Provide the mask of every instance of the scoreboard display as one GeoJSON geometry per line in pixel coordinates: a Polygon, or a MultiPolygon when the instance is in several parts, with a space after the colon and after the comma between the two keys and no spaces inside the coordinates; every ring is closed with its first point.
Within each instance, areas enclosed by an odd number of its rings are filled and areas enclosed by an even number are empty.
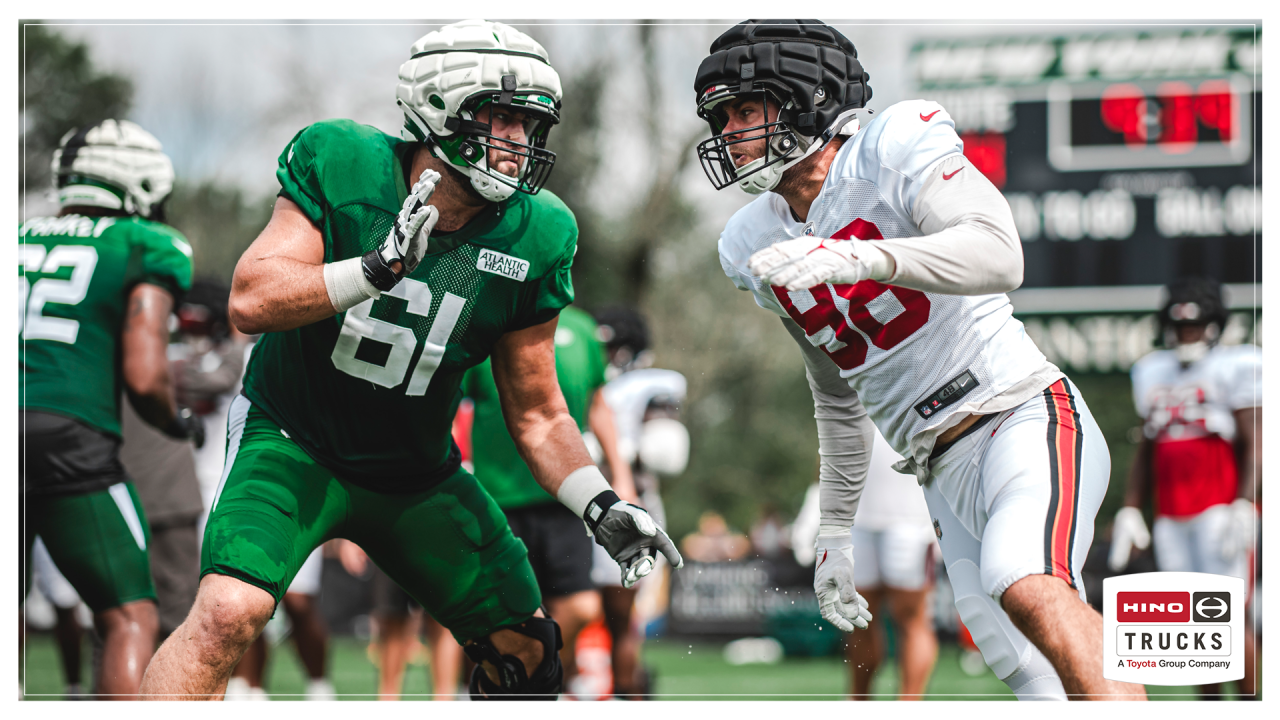
{"type": "Polygon", "coordinates": [[[1006,195],[1023,241],[1026,288],[1068,288],[1163,285],[1182,275],[1206,275],[1232,285],[1260,283],[1260,203],[1261,93],[1260,31],[1252,25],[1138,32],[1126,30],[1057,37],[1025,35],[917,43],[910,54],[919,97],[940,102],[952,116],[965,144],[965,155],[1006,195]]]}

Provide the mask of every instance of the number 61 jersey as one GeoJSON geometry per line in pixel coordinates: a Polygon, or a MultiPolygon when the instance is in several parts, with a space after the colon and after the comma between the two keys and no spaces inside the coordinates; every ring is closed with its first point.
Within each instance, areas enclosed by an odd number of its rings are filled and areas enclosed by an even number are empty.
{"type": "MultiPolygon", "coordinates": [[[[491,204],[459,231],[432,234],[426,256],[393,290],[325,320],[285,332],[267,333],[256,345],[246,371],[243,392],[316,461],[350,481],[377,491],[422,491],[456,471],[459,460],[451,441],[451,423],[461,397],[460,384],[465,370],[485,360],[500,335],[552,320],[573,298],[570,271],[577,238],[576,220],[560,200],[546,190],[533,197],[519,192],[503,203],[491,204]]],[[[282,190],[323,233],[326,263],[358,257],[382,244],[408,194],[407,175],[416,145],[347,120],[321,121],[301,131],[280,156],[277,174],[282,190]]]]}
{"type": "Polygon", "coordinates": [[[963,146],[946,111],[931,101],[906,101],[890,107],[852,135],[839,150],[804,223],[796,221],[783,197],[768,192],[733,215],[719,241],[722,268],[740,290],[751,291],[758,305],[796,322],[812,345],[821,349],[837,366],[891,446],[908,460],[900,469],[927,479],[927,459],[937,434],[954,424],[956,413],[998,412],[1020,404],[1062,376],[1026,335],[1006,295],[956,296],[924,292],[867,280],[853,285],[824,284],[796,292],[765,284],[747,268],[751,255],[775,243],[807,235],[824,238],[873,240],[922,236],[911,212],[917,196],[937,161],[961,154],[963,146]]]}

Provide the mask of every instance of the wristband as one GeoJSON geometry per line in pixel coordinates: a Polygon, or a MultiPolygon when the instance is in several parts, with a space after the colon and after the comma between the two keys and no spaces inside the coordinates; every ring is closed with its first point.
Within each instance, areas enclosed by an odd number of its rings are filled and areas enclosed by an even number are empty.
{"type": "Polygon", "coordinates": [[[586,465],[574,471],[564,478],[556,494],[557,499],[579,517],[584,517],[589,503],[602,493],[608,491],[613,491],[596,465],[586,465]]]}
{"type": "Polygon", "coordinates": [[[336,312],[343,312],[369,299],[380,297],[381,291],[366,279],[362,258],[352,258],[324,265],[324,276],[326,288],[330,301],[336,312]]]}
{"type": "Polygon", "coordinates": [[[868,267],[870,273],[869,278],[878,282],[882,282],[890,279],[896,269],[896,264],[892,257],[869,241],[860,241],[855,246],[855,256],[868,267]]]}
{"type": "Polygon", "coordinates": [[[832,525],[820,525],[818,535],[815,541],[815,547],[829,549],[834,549],[852,545],[852,540],[851,529],[840,526],[832,525]]]}

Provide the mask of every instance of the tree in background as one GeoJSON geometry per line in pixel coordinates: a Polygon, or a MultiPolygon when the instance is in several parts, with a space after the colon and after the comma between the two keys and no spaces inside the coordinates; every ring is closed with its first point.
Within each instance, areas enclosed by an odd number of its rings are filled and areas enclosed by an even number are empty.
{"type": "MultiPolygon", "coordinates": [[[[134,89],[132,80],[125,76],[96,68],[86,43],[67,40],[52,26],[19,22],[22,80],[18,91],[22,116],[20,194],[44,194],[51,186],[50,159],[62,136],[69,130],[109,118],[129,118],[134,89]]],[[[237,260],[270,217],[272,199],[249,199],[240,188],[225,186],[211,181],[189,182],[179,175],[167,206],[168,222],[185,234],[193,246],[195,273],[229,283],[237,260]]]]}
{"type": "Polygon", "coordinates": [[[19,104],[22,121],[19,152],[23,160],[19,180],[19,192],[40,192],[51,183],[49,160],[61,137],[71,128],[109,118],[125,117],[132,102],[133,85],[128,77],[95,69],[86,44],[69,41],[48,26],[21,21],[18,26],[22,81],[19,85],[19,104]]]}

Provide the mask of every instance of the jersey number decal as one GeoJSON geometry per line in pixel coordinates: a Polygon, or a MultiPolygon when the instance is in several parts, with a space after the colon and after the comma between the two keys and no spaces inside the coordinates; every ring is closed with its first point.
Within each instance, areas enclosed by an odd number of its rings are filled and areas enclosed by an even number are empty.
{"type": "MultiPolygon", "coordinates": [[[[858,330],[862,331],[878,349],[890,350],[928,323],[931,305],[924,292],[883,284],[870,279],[855,284],[821,285],[808,289],[815,303],[803,312],[798,309],[785,288],[772,285],[773,292],[789,315],[811,339],[817,337],[825,353],[843,370],[850,370],[864,364],[868,351],[867,342],[858,330]],[[887,322],[882,323],[873,316],[866,305],[890,292],[903,310],[887,322]],[[847,318],[835,304],[835,294],[849,302],[847,318]]],[[[833,239],[847,239],[878,240],[884,237],[873,223],[856,218],[852,223],[832,235],[833,239]]]]}
{"type": "Polygon", "coordinates": [[[85,299],[98,259],[96,249],[90,246],[59,245],[48,251],[41,244],[23,244],[18,247],[21,273],[19,280],[19,335],[26,340],[47,340],[74,344],[78,335],[79,322],[71,319],[44,316],[43,311],[46,303],[76,305],[85,299]],[[33,285],[24,275],[28,272],[53,273],[64,267],[73,268],[69,279],[40,278],[33,285]]]}
{"type": "MultiPolygon", "coordinates": [[[[389,388],[396,387],[403,382],[417,344],[416,336],[411,329],[369,317],[374,301],[370,299],[348,310],[338,339],[331,356],[334,366],[346,374],[389,388]],[[356,352],[363,338],[391,345],[391,350],[384,365],[379,365],[355,358],[356,352]]],[[[434,373],[442,361],[448,341],[466,303],[465,298],[446,292],[429,330],[420,356],[412,371],[405,394],[411,396],[424,395],[434,373]]],[[[426,283],[406,278],[385,294],[408,301],[408,312],[429,318],[432,294],[426,283]]]]}

